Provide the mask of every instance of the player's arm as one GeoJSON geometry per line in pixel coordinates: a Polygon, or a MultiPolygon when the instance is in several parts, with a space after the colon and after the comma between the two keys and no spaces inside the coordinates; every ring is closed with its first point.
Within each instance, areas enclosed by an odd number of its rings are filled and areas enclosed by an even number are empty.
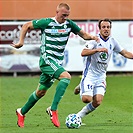
{"type": "Polygon", "coordinates": [[[19,48],[23,46],[24,44],[24,39],[28,30],[30,29],[34,29],[32,22],[33,21],[30,21],[26,23],[22,26],[22,28],[20,32],[20,37],[18,43],[13,43],[10,45],[16,48],[19,48]]]}
{"type": "Polygon", "coordinates": [[[126,50],[122,50],[120,53],[121,55],[127,58],[132,59],[133,59],[133,53],[129,52],[126,50]]]}
{"type": "Polygon", "coordinates": [[[106,52],[107,54],[108,50],[106,48],[102,48],[90,49],[84,48],[81,53],[81,56],[87,56],[92,55],[98,52],[106,52]]]}
{"type": "Polygon", "coordinates": [[[85,40],[96,40],[98,43],[99,39],[97,36],[90,35],[92,34],[87,33],[81,29],[77,34],[85,40]]]}

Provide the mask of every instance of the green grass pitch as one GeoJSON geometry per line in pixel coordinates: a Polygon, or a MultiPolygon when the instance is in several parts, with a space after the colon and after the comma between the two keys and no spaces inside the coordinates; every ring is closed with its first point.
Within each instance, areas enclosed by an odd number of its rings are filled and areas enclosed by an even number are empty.
{"type": "Polygon", "coordinates": [[[93,112],[87,116],[82,119],[82,120],[86,125],[81,126],[79,129],[68,129],[65,124],[65,119],[68,114],[73,113],[77,113],[85,104],[81,102],[79,95],[74,95],[73,93],[74,87],[78,84],[80,80],[80,76],[72,76],[71,82],[67,89],[65,94],[58,107],[59,119],[61,124],[60,128],[54,127],[50,120],[49,116],[45,112],[46,108],[51,105],[52,100],[55,92],[55,88],[57,83],[57,80],[54,84],[49,90],[45,96],[41,99],[38,102],[26,115],[25,123],[25,127],[21,128],[17,127],[17,119],[15,111],[18,107],[22,107],[31,93],[36,89],[39,80],[39,76],[29,77],[21,77],[19,76],[15,78],[11,77],[0,77],[0,133],[133,133],[133,108],[132,110],[133,102],[133,75],[126,75],[110,76],[110,74],[107,78],[107,90],[103,101],[101,105],[93,112]]]}

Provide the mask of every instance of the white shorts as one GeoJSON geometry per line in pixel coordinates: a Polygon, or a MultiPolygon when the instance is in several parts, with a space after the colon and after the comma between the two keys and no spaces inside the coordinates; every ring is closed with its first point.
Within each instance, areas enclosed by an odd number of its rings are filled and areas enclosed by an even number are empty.
{"type": "Polygon", "coordinates": [[[106,91],[106,81],[104,80],[91,80],[88,78],[83,78],[80,83],[80,96],[82,97],[84,95],[88,95],[93,97],[94,96],[98,94],[100,94],[104,96],[104,95],[106,91]]]}

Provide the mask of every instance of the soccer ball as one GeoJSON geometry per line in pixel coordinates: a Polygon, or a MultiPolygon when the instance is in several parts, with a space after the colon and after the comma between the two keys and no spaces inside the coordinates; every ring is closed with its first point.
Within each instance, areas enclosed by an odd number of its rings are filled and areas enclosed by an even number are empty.
{"type": "Polygon", "coordinates": [[[68,128],[79,128],[81,125],[82,121],[80,117],[76,114],[69,114],[66,118],[66,122],[65,123],[68,128]]]}

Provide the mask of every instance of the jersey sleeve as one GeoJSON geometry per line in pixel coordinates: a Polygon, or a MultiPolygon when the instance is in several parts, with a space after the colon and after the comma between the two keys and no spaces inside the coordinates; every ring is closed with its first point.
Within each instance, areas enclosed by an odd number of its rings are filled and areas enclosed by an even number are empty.
{"type": "Polygon", "coordinates": [[[91,41],[86,41],[84,48],[85,49],[94,49],[96,45],[96,42],[93,40],[89,40],[91,41]]]}
{"type": "Polygon", "coordinates": [[[122,51],[124,48],[117,42],[119,41],[113,40],[115,45],[114,47],[114,51],[118,53],[122,51]]]}
{"type": "Polygon", "coordinates": [[[71,20],[69,20],[71,27],[71,32],[74,32],[72,33],[77,34],[81,29],[76,23],[71,20]]]}
{"type": "Polygon", "coordinates": [[[43,19],[34,20],[32,21],[33,25],[34,28],[37,29],[45,29],[47,26],[50,20],[48,19],[50,18],[41,18],[43,19]]]}

